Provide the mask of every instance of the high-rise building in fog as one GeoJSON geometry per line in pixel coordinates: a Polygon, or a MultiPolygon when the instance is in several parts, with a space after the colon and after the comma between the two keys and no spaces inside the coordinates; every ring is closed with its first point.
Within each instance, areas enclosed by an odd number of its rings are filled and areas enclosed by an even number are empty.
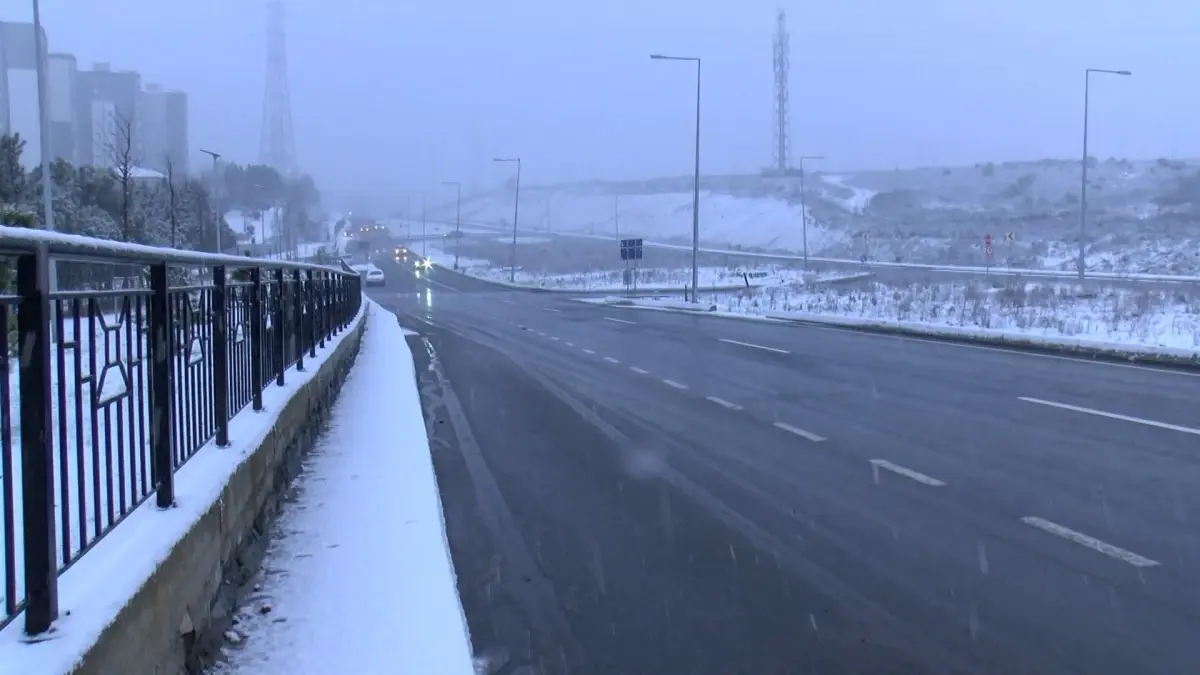
{"type": "Polygon", "coordinates": [[[187,97],[184,92],[165,90],[157,84],[147,84],[145,91],[141,93],[141,107],[144,159],[140,165],[166,174],[168,158],[175,172],[185,172],[188,168],[188,155],[189,151],[188,132],[187,97]]]}
{"type": "MultiPolygon", "coordinates": [[[[33,23],[0,22],[0,134],[19,134],[26,143],[21,162],[27,169],[37,165],[41,162],[38,96],[36,71],[37,65],[35,33],[33,23]]],[[[47,43],[43,29],[43,46],[47,43]]]]}
{"type": "Polygon", "coordinates": [[[77,76],[78,92],[76,114],[78,163],[86,165],[115,166],[116,155],[122,152],[128,134],[134,165],[140,165],[146,159],[141,108],[141,75],[132,71],[113,71],[107,63],[98,63],[89,71],[79,71],[77,76]]]}
{"type": "Polygon", "coordinates": [[[72,163],[78,163],[77,147],[78,133],[76,121],[78,104],[78,72],[77,61],[73,55],[60,53],[48,54],[47,81],[47,91],[50,127],[52,159],[64,159],[72,163]]]}

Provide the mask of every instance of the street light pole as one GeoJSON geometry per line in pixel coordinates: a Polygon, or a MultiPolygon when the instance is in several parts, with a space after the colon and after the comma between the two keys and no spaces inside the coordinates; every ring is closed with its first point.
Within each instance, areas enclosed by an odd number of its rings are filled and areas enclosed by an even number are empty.
{"type": "Polygon", "coordinates": [[[456,222],[454,255],[455,255],[454,269],[458,271],[459,265],[459,250],[461,235],[460,225],[461,221],[461,181],[446,181],[442,184],[449,185],[454,185],[456,188],[456,222]]]}
{"type": "Polygon", "coordinates": [[[1087,196],[1088,148],[1088,119],[1090,75],[1094,73],[1128,76],[1132,74],[1129,70],[1085,69],[1085,89],[1083,123],[1083,149],[1081,178],[1079,247],[1077,264],[1079,281],[1083,281],[1085,277],[1085,244],[1087,196]]]}
{"type": "Polygon", "coordinates": [[[824,156],[801,155],[798,159],[800,175],[801,202],[802,212],[802,221],[803,253],[804,259],[803,263],[805,272],[809,267],[809,255],[807,237],[807,227],[808,215],[806,205],[805,177],[804,164],[804,160],[824,160],[824,156]]]}
{"type": "Polygon", "coordinates": [[[514,158],[495,158],[494,162],[515,162],[517,166],[516,179],[516,191],[514,203],[514,213],[512,243],[510,257],[510,283],[515,283],[515,268],[519,204],[519,198],[521,167],[521,159],[518,157],[514,158]]]}
{"type": "MultiPolygon", "coordinates": [[[[39,127],[42,176],[43,216],[44,226],[47,231],[55,231],[53,204],[53,181],[51,173],[51,163],[52,145],[50,137],[51,129],[48,105],[48,91],[46,54],[47,48],[41,26],[39,0],[33,0],[33,14],[36,80],[39,114],[39,127]]],[[[56,261],[51,259],[49,266],[50,292],[58,290],[56,261]]]]}
{"type": "Polygon", "coordinates": [[[427,203],[426,196],[423,192],[422,197],[422,258],[423,260],[427,259],[427,232],[426,228],[427,222],[426,218],[427,208],[427,203]]]}
{"type": "Polygon", "coordinates": [[[667,60],[696,62],[696,111],[695,134],[695,154],[693,204],[692,278],[692,302],[698,302],[698,254],[699,232],[699,197],[700,175],[700,144],[701,60],[697,57],[682,57],[653,54],[649,58],[656,60],[667,60]]]}
{"type": "MultiPolygon", "coordinates": [[[[213,170],[212,175],[212,198],[213,205],[216,248],[216,253],[222,253],[221,234],[221,214],[217,213],[219,209],[219,202],[217,198],[218,174],[218,163],[221,156],[219,153],[201,149],[201,152],[212,157],[213,170]]],[[[279,234],[277,231],[276,235],[278,238],[279,234]]],[[[263,226],[265,230],[265,220],[263,226]]],[[[265,241],[265,232],[263,234],[265,241]]]]}

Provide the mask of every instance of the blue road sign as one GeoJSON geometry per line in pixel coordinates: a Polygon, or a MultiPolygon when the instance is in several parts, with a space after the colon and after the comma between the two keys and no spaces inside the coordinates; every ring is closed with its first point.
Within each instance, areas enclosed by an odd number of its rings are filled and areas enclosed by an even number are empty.
{"type": "Polygon", "coordinates": [[[632,260],[639,260],[643,259],[643,239],[639,238],[635,239],[624,239],[620,240],[620,252],[621,260],[625,261],[632,260]]]}

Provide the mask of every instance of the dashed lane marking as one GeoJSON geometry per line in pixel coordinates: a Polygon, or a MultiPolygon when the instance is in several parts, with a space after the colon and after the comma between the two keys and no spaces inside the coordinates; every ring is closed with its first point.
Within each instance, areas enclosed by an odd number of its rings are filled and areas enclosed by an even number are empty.
{"type": "Polygon", "coordinates": [[[774,426],[778,428],[804,438],[813,442],[821,442],[827,439],[811,432],[789,424],[781,422],[775,422],[774,426]]]}
{"type": "Polygon", "coordinates": [[[677,389],[688,389],[688,386],[684,384],[668,379],[663,379],[662,382],[668,385],[677,389]]]}
{"type": "Polygon", "coordinates": [[[709,396],[705,399],[722,406],[728,409],[738,411],[743,409],[743,407],[739,405],[715,396],[709,396]]]}
{"type": "Polygon", "coordinates": [[[731,344],[782,354],[789,354],[789,351],[772,347],[725,338],[718,338],[719,341],[731,344]]]}
{"type": "Polygon", "coordinates": [[[1165,429],[1196,435],[1200,435],[1200,429],[1151,420],[1072,405],[1063,403],[1028,397],[1018,397],[1018,399],[1027,402],[1078,412],[1165,429]]]}
{"type": "Polygon", "coordinates": [[[1021,519],[1024,523],[1122,561],[1137,567],[1152,567],[1161,565],[1156,561],[1152,560],[1066,527],[1039,517],[1028,516],[1021,519]]]}
{"type": "Polygon", "coordinates": [[[872,459],[870,462],[876,472],[876,478],[878,475],[878,470],[883,469],[926,485],[936,487],[941,487],[947,484],[943,481],[882,459],[872,459]]]}

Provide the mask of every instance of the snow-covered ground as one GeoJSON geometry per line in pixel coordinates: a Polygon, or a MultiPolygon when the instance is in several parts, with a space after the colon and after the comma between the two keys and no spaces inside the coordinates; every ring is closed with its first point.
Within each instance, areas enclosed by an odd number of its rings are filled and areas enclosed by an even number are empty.
{"type": "Polygon", "coordinates": [[[344,331],[318,349],[316,359],[306,359],[307,370],[299,373],[293,367],[286,372],[286,386],[264,389],[264,413],[246,408],[230,420],[231,446],[217,449],[214,440],[201,447],[175,474],[177,508],[159,511],[152,499],[142,503],[92,549],[59,577],[60,618],[55,623],[54,639],[32,643],[25,642],[23,620],[19,615],[0,632],[0,675],[54,675],[73,672],[83,656],[134,593],[144,585],[177,543],[214,504],[235,470],[267,436],[290,397],[319,371],[320,365],[350,332],[344,331]]]}
{"type": "MultiPolygon", "coordinates": [[[[772,265],[730,267],[699,267],[697,273],[700,288],[727,288],[731,287],[796,285],[806,283],[802,270],[772,265]]],[[[623,270],[592,271],[569,274],[537,274],[518,268],[513,280],[517,285],[535,288],[568,291],[617,291],[626,289],[623,270]]],[[[691,268],[638,268],[636,275],[638,290],[682,291],[683,287],[691,285],[691,268]]],[[[459,258],[459,269],[466,274],[483,280],[505,284],[509,283],[510,274],[507,267],[494,266],[485,261],[459,258]]],[[[808,283],[863,277],[864,275],[838,273],[809,274],[808,283]]],[[[433,263],[446,267],[453,267],[454,257],[439,250],[430,249],[429,258],[433,263]]]]}
{"type": "MultiPolygon", "coordinates": [[[[803,248],[801,192],[806,196],[809,254],[854,261],[865,253],[872,261],[951,265],[985,265],[984,238],[990,235],[995,243],[991,263],[1038,269],[1073,270],[1079,243],[1079,160],[1047,160],[883,171],[808,172],[802,192],[799,176],[709,175],[702,177],[700,207],[701,246],[716,248],[795,254],[803,248]]],[[[1089,198],[1085,241],[1087,269],[1100,272],[1200,275],[1200,191],[1194,186],[1195,162],[1112,159],[1095,164],[1089,171],[1089,198]]],[[[637,237],[678,244],[690,239],[692,224],[691,179],[662,178],[637,181],[599,182],[524,187],[520,194],[521,229],[637,237]]],[[[510,187],[464,201],[461,215],[466,221],[511,226],[515,194],[510,187]]],[[[434,214],[441,221],[453,216],[443,205],[434,214]]]]}
{"type": "Polygon", "coordinates": [[[286,508],[267,556],[248,605],[243,607],[215,672],[231,675],[324,675],[328,673],[474,675],[469,638],[443,528],[443,515],[415,379],[412,355],[394,315],[371,302],[371,316],[358,359],[334,408],[331,426],[307,460],[298,483],[298,499],[286,508]]]}
{"type": "MultiPolygon", "coordinates": [[[[520,228],[605,234],[628,232],[628,236],[639,236],[664,240],[690,241],[692,229],[692,194],[688,192],[657,194],[621,195],[540,190],[522,190],[520,228]]],[[[799,251],[803,249],[802,211],[799,205],[768,197],[742,197],[701,191],[701,210],[705,245],[754,249],[799,251]]],[[[499,194],[463,203],[462,219],[497,225],[512,222],[512,194],[499,194]]],[[[815,252],[852,240],[851,234],[827,228],[809,218],[808,241],[810,251],[815,252]]]]}
{"type": "MultiPolygon", "coordinates": [[[[755,289],[736,295],[701,294],[700,305],[706,309],[739,315],[863,321],[956,330],[964,329],[1004,337],[1016,336],[1074,345],[1093,343],[1097,346],[1123,345],[1128,347],[1186,351],[1200,355],[1200,294],[1172,291],[1117,288],[1082,293],[1073,284],[1019,283],[996,287],[980,282],[923,283],[899,286],[871,282],[866,288],[837,286],[803,287],[780,286],[755,289]]],[[[681,302],[677,298],[637,301],[648,306],[676,307],[681,302]]]]}

